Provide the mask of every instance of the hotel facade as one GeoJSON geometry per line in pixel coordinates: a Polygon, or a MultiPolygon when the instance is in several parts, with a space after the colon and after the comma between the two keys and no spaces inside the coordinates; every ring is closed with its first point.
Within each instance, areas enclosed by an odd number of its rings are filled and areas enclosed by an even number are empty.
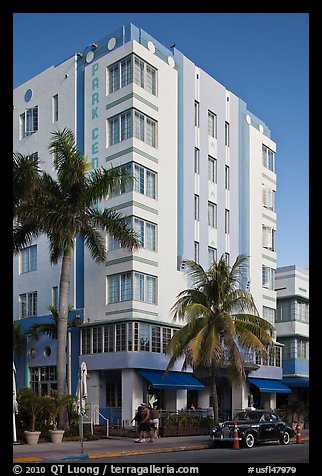
{"type": "MultiPolygon", "coordinates": [[[[67,347],[67,390],[75,394],[79,364],[84,360],[88,369],[89,402],[111,421],[120,420],[128,426],[139,403],[154,393],[162,409],[182,409],[192,401],[201,408],[211,408],[206,382],[189,372],[182,372],[179,361],[166,381],[162,378],[169,359],[164,352],[169,341],[182,323],[173,320],[169,312],[179,292],[189,286],[182,265],[183,259],[193,259],[207,269],[212,260],[224,255],[230,265],[241,252],[249,256],[248,278],[241,286],[251,291],[260,315],[275,325],[276,295],[274,288],[276,264],[275,240],[276,218],[274,199],[276,188],[275,159],[276,146],[265,123],[248,111],[246,103],[202,70],[175,48],[168,49],[139,27],[129,23],[55,66],[49,68],[14,90],[13,132],[13,151],[28,155],[37,154],[41,169],[55,175],[48,149],[52,131],[67,127],[75,133],[78,148],[87,158],[89,168],[121,166],[136,178],[134,184],[109,197],[100,206],[119,211],[139,234],[142,247],[134,252],[123,250],[110,236],[106,236],[108,259],[105,265],[95,264],[81,240],[77,238],[73,256],[69,304],[75,308],[70,317],[78,316],[80,326],[69,331],[67,347]]],[[[13,321],[20,321],[23,331],[34,323],[50,320],[49,305],[57,305],[60,266],[51,266],[47,241],[41,237],[13,259],[13,321]]],[[[220,378],[219,401],[222,415],[247,406],[249,393],[255,395],[258,407],[276,408],[276,393],[290,393],[289,388],[282,384],[282,346],[275,341],[275,349],[265,362],[253,355],[244,355],[248,380],[241,386],[230,388],[224,373],[220,378]]],[[[28,385],[45,394],[55,387],[56,342],[44,336],[37,341],[29,340],[27,352],[20,362],[20,385],[28,385]]]]}

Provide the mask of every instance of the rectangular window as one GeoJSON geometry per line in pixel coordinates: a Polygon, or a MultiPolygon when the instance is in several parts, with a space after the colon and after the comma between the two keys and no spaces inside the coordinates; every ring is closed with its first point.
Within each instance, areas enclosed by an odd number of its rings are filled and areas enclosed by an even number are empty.
{"type": "Polygon", "coordinates": [[[32,293],[27,293],[19,295],[20,311],[20,318],[30,317],[33,316],[37,316],[37,292],[30,292],[32,293]]]}
{"type": "Polygon", "coordinates": [[[126,349],[126,323],[122,323],[120,324],[115,324],[115,339],[116,351],[125,351],[126,349]]]}
{"type": "Polygon", "coordinates": [[[280,298],[277,302],[276,321],[277,322],[286,322],[291,320],[291,301],[289,300],[280,300],[280,298]]]}
{"type": "Polygon", "coordinates": [[[108,86],[109,93],[111,93],[119,89],[120,85],[119,70],[119,63],[117,63],[109,67],[108,72],[109,70],[109,88],[108,86]]]}
{"type": "Polygon", "coordinates": [[[115,303],[120,301],[120,280],[119,275],[111,275],[113,276],[108,276],[108,303],[115,303]]]}
{"type": "Polygon", "coordinates": [[[33,245],[33,246],[28,247],[21,251],[20,256],[20,264],[21,274],[24,273],[33,271],[37,270],[37,245],[33,245]]]}
{"type": "Polygon", "coordinates": [[[199,263],[199,242],[196,242],[195,240],[194,245],[194,261],[197,263],[199,263]]]}
{"type": "Polygon", "coordinates": [[[225,260],[227,265],[230,266],[230,255],[229,253],[225,253],[225,260]]]}
{"type": "Polygon", "coordinates": [[[134,57],[134,82],[141,87],[144,88],[144,62],[140,59],[138,57],[134,57]]]}
{"type": "Polygon", "coordinates": [[[158,326],[152,325],[152,352],[155,352],[160,353],[161,351],[161,330],[160,326],[158,326]]]}
{"type": "Polygon", "coordinates": [[[123,273],[120,275],[121,287],[121,292],[120,301],[128,301],[132,299],[132,275],[129,271],[129,273],[123,273]]]}
{"type": "Polygon", "coordinates": [[[145,170],[145,177],[146,183],[145,190],[146,190],[145,194],[149,197],[155,199],[156,197],[156,174],[150,170],[146,169],[145,170]]]}
{"type": "Polygon", "coordinates": [[[308,341],[297,339],[297,358],[302,359],[307,359],[309,358],[309,354],[308,341]]]}
{"type": "Polygon", "coordinates": [[[274,290],[275,276],[275,270],[271,268],[264,265],[262,265],[262,287],[269,289],[274,290]]]}
{"type": "Polygon", "coordinates": [[[217,117],[215,114],[208,110],[208,135],[214,138],[217,138],[217,117]]]}
{"type": "Polygon", "coordinates": [[[262,226],[262,245],[263,247],[272,251],[274,251],[275,245],[274,243],[275,239],[275,230],[269,226],[263,225],[262,226]]]}
{"type": "Polygon", "coordinates": [[[195,147],[194,152],[194,172],[195,174],[199,174],[200,166],[200,151],[199,149],[195,147]]]}
{"type": "Polygon", "coordinates": [[[196,127],[199,127],[199,102],[195,101],[194,104],[194,122],[196,127]]]}
{"type": "Polygon", "coordinates": [[[214,261],[217,261],[217,252],[216,248],[210,247],[208,247],[208,266],[209,268],[213,265],[214,261]]]}
{"type": "Polygon", "coordinates": [[[150,170],[143,167],[137,164],[134,164],[134,191],[145,195],[151,198],[156,199],[156,174],[150,170]]]}
{"type": "Polygon", "coordinates": [[[150,222],[145,222],[145,236],[144,245],[145,249],[148,249],[152,251],[156,251],[156,231],[157,225],[154,224],[150,222]]]}
{"type": "Polygon", "coordinates": [[[156,96],[157,92],[157,70],[153,67],[135,55],[131,55],[108,67],[108,92],[111,93],[134,82],[147,91],[156,96]]]}
{"type": "Polygon", "coordinates": [[[35,106],[35,107],[28,109],[21,115],[20,116],[20,123],[19,121],[20,129],[20,139],[21,139],[34,133],[39,130],[38,129],[38,106],[35,106]]]}
{"type": "Polygon", "coordinates": [[[225,168],[225,189],[228,190],[230,189],[230,170],[229,166],[226,165],[225,168]]]}
{"type": "Polygon", "coordinates": [[[209,201],[208,202],[208,226],[212,227],[213,228],[217,228],[217,205],[209,201]]]}
{"type": "Polygon", "coordinates": [[[263,207],[264,207],[272,211],[276,210],[275,209],[275,191],[268,187],[263,184],[262,185],[262,201],[263,207]]]}
{"type": "Polygon", "coordinates": [[[268,321],[268,322],[274,326],[275,326],[275,309],[264,306],[263,307],[263,318],[268,321]]]}
{"type": "Polygon", "coordinates": [[[213,183],[217,183],[217,160],[210,156],[208,156],[208,180],[213,183]]]}
{"type": "Polygon", "coordinates": [[[130,272],[107,276],[108,294],[108,304],[132,300],[153,304],[157,304],[157,278],[154,276],[137,272],[130,272]]]}
{"type": "Polygon", "coordinates": [[[263,144],[262,145],[262,165],[266,168],[273,172],[275,172],[275,154],[273,151],[263,144]]]}
{"type": "Polygon", "coordinates": [[[107,120],[108,128],[108,145],[110,146],[133,137],[134,137],[150,145],[155,148],[157,147],[157,122],[151,118],[136,110],[131,109],[111,118],[107,120]]]}
{"type": "Polygon", "coordinates": [[[104,327],[103,336],[104,352],[113,352],[114,350],[114,339],[115,335],[114,332],[115,328],[114,325],[107,325],[105,326],[104,327]]]}
{"type": "Polygon", "coordinates": [[[228,146],[230,145],[230,140],[229,123],[227,122],[225,122],[225,145],[228,146]]]}
{"type": "Polygon", "coordinates": [[[106,384],[106,407],[118,408],[122,406],[122,387],[121,382],[113,382],[107,381],[106,384]]]}
{"type": "Polygon", "coordinates": [[[148,117],[146,117],[146,127],[145,125],[146,133],[146,138],[145,142],[151,146],[155,148],[157,147],[156,138],[156,121],[148,117]]]}
{"type": "Polygon", "coordinates": [[[149,352],[150,350],[150,326],[147,324],[141,322],[139,325],[139,350],[149,352]]]}
{"type": "MultiPolygon", "coordinates": [[[[121,87],[125,87],[126,86],[132,82],[132,61],[130,56],[126,58],[122,60],[121,60],[120,64],[121,78],[121,87]]],[[[119,85],[119,80],[118,83],[119,85]]]]}
{"type": "Polygon", "coordinates": [[[155,68],[148,64],[146,64],[146,76],[145,89],[151,93],[156,96],[156,86],[157,72],[155,68]]]}
{"type": "Polygon", "coordinates": [[[228,234],[230,233],[230,213],[228,209],[225,209],[225,233],[228,234]]]}
{"type": "Polygon", "coordinates": [[[53,123],[58,121],[58,94],[57,94],[52,97],[52,121],[53,123]]]}
{"type": "Polygon", "coordinates": [[[303,322],[309,322],[309,303],[296,300],[295,305],[295,320],[299,320],[303,322]]]}
{"type": "Polygon", "coordinates": [[[162,328],[162,352],[165,353],[167,347],[172,337],[172,329],[170,328],[162,328]]]}
{"type": "Polygon", "coordinates": [[[145,301],[146,302],[152,304],[157,304],[157,300],[156,296],[157,296],[156,286],[157,278],[153,276],[147,275],[145,275],[146,296],[145,301]]]}
{"type": "Polygon", "coordinates": [[[91,354],[91,333],[92,329],[90,328],[86,328],[88,329],[81,329],[81,353],[84,354],[91,354]]]}
{"type": "Polygon", "coordinates": [[[129,139],[133,135],[132,130],[131,111],[126,111],[126,112],[120,115],[121,125],[121,141],[129,139]]]}
{"type": "Polygon", "coordinates": [[[52,286],[52,306],[56,309],[58,309],[59,301],[59,297],[58,286],[54,286],[53,288],[52,286]]]}
{"type": "Polygon", "coordinates": [[[142,141],[144,141],[144,115],[141,113],[137,111],[134,111],[134,137],[142,141]]]}
{"type": "Polygon", "coordinates": [[[94,327],[93,330],[93,354],[98,353],[102,353],[103,351],[103,345],[102,332],[102,328],[101,326],[99,327],[94,327]]]}
{"type": "Polygon", "coordinates": [[[144,302],[144,275],[140,273],[134,273],[134,292],[133,299],[137,301],[141,301],[144,302]]]}
{"type": "Polygon", "coordinates": [[[194,217],[196,221],[199,221],[199,196],[195,194],[194,197],[194,217]]]}
{"type": "Polygon", "coordinates": [[[108,120],[109,128],[109,144],[110,146],[120,142],[119,120],[119,116],[117,116],[112,118],[108,120]]]}

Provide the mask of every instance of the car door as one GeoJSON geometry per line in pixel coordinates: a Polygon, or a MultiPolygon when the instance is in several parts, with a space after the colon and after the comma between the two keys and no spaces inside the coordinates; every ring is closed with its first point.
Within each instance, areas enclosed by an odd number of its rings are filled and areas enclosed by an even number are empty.
{"type": "Polygon", "coordinates": [[[263,440],[273,440],[278,438],[278,430],[276,426],[277,421],[276,416],[274,421],[274,416],[270,413],[265,413],[261,416],[260,421],[260,439],[263,440]]]}

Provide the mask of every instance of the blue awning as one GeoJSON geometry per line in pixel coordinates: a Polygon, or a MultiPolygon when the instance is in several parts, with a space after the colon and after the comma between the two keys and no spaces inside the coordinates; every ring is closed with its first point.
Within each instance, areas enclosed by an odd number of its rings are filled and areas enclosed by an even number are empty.
{"type": "Polygon", "coordinates": [[[154,389],[162,389],[185,390],[202,390],[206,387],[201,383],[190,374],[182,372],[177,372],[171,371],[165,376],[165,371],[151,370],[141,370],[141,369],[136,371],[151,383],[154,389]]]}
{"type": "Polygon", "coordinates": [[[292,388],[299,387],[305,387],[305,388],[309,387],[309,378],[303,377],[287,377],[283,378],[283,383],[292,388]]]}
{"type": "Polygon", "coordinates": [[[260,393],[292,393],[292,390],[284,384],[280,380],[268,379],[252,378],[248,378],[248,381],[258,387],[260,393]]]}

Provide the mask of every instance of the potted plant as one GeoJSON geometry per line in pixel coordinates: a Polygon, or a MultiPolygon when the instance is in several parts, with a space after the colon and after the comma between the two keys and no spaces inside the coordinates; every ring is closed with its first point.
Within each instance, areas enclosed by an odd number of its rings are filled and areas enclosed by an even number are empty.
{"type": "Polygon", "coordinates": [[[19,405],[21,410],[25,415],[29,422],[30,426],[30,430],[25,430],[24,433],[27,444],[37,444],[39,440],[40,431],[36,431],[36,422],[38,417],[44,409],[45,404],[44,397],[36,394],[31,388],[25,388],[20,390],[18,395],[19,401],[19,405]]]}
{"type": "Polygon", "coordinates": [[[50,396],[44,396],[44,409],[48,416],[51,424],[54,427],[48,431],[50,436],[51,442],[56,443],[61,443],[64,434],[64,430],[58,429],[57,420],[60,411],[63,407],[69,403],[74,400],[74,397],[68,394],[62,395],[59,399],[57,396],[57,391],[50,396]]]}

